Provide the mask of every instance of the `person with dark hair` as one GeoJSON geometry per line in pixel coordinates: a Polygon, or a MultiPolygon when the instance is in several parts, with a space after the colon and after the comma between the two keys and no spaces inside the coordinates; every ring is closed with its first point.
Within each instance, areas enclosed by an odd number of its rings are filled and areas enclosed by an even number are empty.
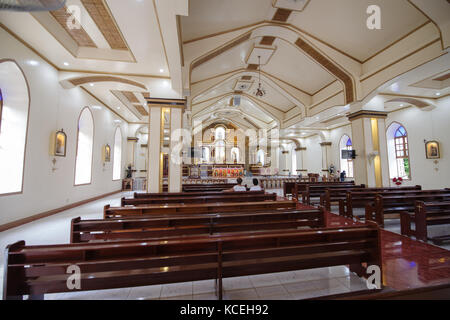
{"type": "Polygon", "coordinates": [[[260,185],[259,186],[259,182],[258,179],[254,178],[253,181],[253,185],[250,189],[250,191],[261,191],[262,189],[260,185]]]}
{"type": "Polygon", "coordinates": [[[239,177],[238,179],[237,177],[237,185],[233,186],[234,187],[226,191],[233,192],[243,192],[247,191],[246,187],[242,185],[243,179],[239,177]]]}

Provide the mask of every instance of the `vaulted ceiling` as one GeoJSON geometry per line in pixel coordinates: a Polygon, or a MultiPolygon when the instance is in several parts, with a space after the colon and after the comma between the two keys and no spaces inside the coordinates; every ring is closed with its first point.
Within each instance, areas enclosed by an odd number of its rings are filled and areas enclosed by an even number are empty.
{"type": "MultiPolygon", "coordinates": [[[[225,112],[218,114],[217,110],[229,110],[234,119],[265,117],[265,127],[278,126],[294,136],[301,130],[327,129],[348,123],[346,116],[350,111],[349,104],[362,101],[379,89],[376,83],[370,84],[370,88],[360,81],[371,80],[372,74],[382,73],[389,65],[383,54],[393,54],[388,50],[398,50],[400,57],[407,57],[433,45],[439,47],[441,36],[439,27],[414,3],[418,0],[378,0],[344,0],[340,1],[320,0],[190,0],[189,15],[181,18],[185,73],[184,85],[190,89],[190,104],[194,120],[216,119],[221,114],[225,120],[225,112]],[[372,4],[381,8],[382,28],[374,31],[367,28],[368,8],[372,4]],[[256,97],[255,92],[260,81],[267,94],[263,97],[256,97]],[[240,106],[234,106],[228,102],[232,96],[241,96],[240,106]],[[254,57],[261,56],[261,82],[254,57]],[[431,42],[423,46],[421,41],[431,42]]],[[[397,83],[411,94],[417,92],[405,77],[399,77],[397,83]]],[[[431,81],[433,76],[424,84],[436,88],[448,80],[443,73],[441,82],[431,81]]],[[[420,93],[435,100],[434,90],[420,93]]],[[[448,88],[440,88],[445,96],[448,88]]],[[[442,54],[442,46],[436,56],[442,54]]],[[[388,80],[395,78],[395,73],[391,72],[392,77],[388,80]]]]}
{"type": "MultiPolygon", "coordinates": [[[[325,130],[348,123],[346,116],[352,104],[365,103],[378,94],[397,100],[407,96],[437,99],[450,93],[449,80],[448,46],[450,36],[445,27],[450,25],[450,4],[445,0],[249,0],[68,0],[65,8],[53,12],[25,13],[0,11],[0,26],[36,53],[57,70],[61,85],[67,89],[79,87],[126,121],[132,123],[148,123],[148,109],[146,98],[188,98],[189,121],[229,121],[245,128],[282,128],[294,136],[303,131],[325,130]],[[369,5],[380,6],[382,29],[370,30],[366,25],[369,5]],[[260,83],[266,93],[262,98],[254,94],[260,83]],[[76,7],[80,15],[73,15],[66,9],[76,7]],[[261,56],[261,67],[258,71],[258,56],[261,56]],[[233,97],[239,97],[240,103],[233,103],[233,97]]],[[[406,104],[390,102],[390,111],[406,104]]]]}

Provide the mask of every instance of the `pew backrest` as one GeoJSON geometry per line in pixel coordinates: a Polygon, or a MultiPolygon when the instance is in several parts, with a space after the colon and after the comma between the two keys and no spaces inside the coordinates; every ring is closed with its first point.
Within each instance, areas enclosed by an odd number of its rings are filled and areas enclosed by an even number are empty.
{"type": "Polygon", "coordinates": [[[23,240],[7,247],[3,299],[22,299],[24,295],[29,295],[31,299],[43,299],[43,294],[65,292],[121,288],[171,283],[217,279],[219,299],[222,299],[222,278],[342,265],[349,265],[354,268],[362,268],[366,265],[377,265],[381,267],[381,251],[379,230],[374,224],[340,229],[323,229],[303,231],[290,231],[279,233],[269,232],[250,236],[246,235],[160,241],[133,241],[36,246],[27,246],[23,240]],[[67,285],[69,278],[73,273],[72,269],[80,272],[80,287],[74,288],[67,285]]]}
{"type": "Polygon", "coordinates": [[[272,201],[250,202],[228,203],[212,203],[192,204],[178,205],[174,204],[162,205],[149,205],[134,207],[112,207],[109,205],[104,206],[104,218],[115,218],[136,217],[148,215],[156,215],[191,214],[219,213],[234,212],[242,212],[268,210],[276,210],[293,209],[297,207],[297,201],[272,201]]]}
{"type": "Polygon", "coordinates": [[[159,204],[184,204],[203,203],[226,202],[237,202],[260,201],[277,201],[277,193],[249,193],[243,192],[239,194],[231,193],[224,193],[220,195],[206,195],[193,197],[189,196],[172,197],[148,198],[131,199],[123,198],[121,200],[121,206],[125,206],[129,205],[136,206],[140,205],[159,204]]]}
{"type": "Polygon", "coordinates": [[[107,241],[172,238],[183,236],[214,235],[228,233],[252,233],[271,230],[294,229],[307,227],[312,228],[326,227],[326,216],[323,208],[305,210],[291,209],[273,212],[263,212],[215,214],[194,215],[170,217],[122,219],[90,220],[73,219],[71,223],[71,243],[78,243],[96,241],[107,241]]]}

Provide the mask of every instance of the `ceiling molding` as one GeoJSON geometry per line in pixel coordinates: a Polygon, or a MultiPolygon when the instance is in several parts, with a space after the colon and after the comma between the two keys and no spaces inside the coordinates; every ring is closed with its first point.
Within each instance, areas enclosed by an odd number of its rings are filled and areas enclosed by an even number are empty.
{"type": "MultiPolygon", "coordinates": [[[[385,66],[370,74],[364,76],[360,78],[360,82],[363,82],[377,74],[400,62],[405,59],[406,59],[415,54],[425,49],[441,40],[438,38],[436,39],[431,41],[417,49],[402,57],[396,60],[385,66]]],[[[414,67],[415,68],[418,66],[414,67]]]]}
{"type": "MultiPolygon", "coordinates": [[[[412,6],[418,11],[421,13],[434,24],[438,31],[440,35],[441,49],[443,50],[445,49],[444,46],[442,34],[442,32],[438,24],[429,16],[421,9],[416,5],[411,1],[413,0],[407,0],[408,3],[412,6]]],[[[449,0],[447,0],[448,3],[449,0]]]]}
{"type": "Polygon", "coordinates": [[[128,99],[123,93],[122,91],[116,90],[110,90],[111,94],[122,103],[122,105],[126,107],[138,120],[142,120],[142,115],[128,99]]]}
{"type": "Polygon", "coordinates": [[[110,76],[86,76],[82,77],[77,77],[69,79],[66,79],[63,81],[67,81],[71,83],[75,86],[79,86],[87,83],[106,82],[113,82],[122,83],[130,85],[146,90],[148,90],[145,85],[142,84],[128,79],[110,76]]]}
{"type": "Polygon", "coordinates": [[[331,60],[317,50],[311,45],[299,37],[295,43],[302,51],[313,59],[327,70],[337,78],[341,80],[344,85],[345,91],[345,99],[346,105],[355,101],[355,93],[353,80],[352,76],[348,75],[347,73],[331,60]]]}
{"type": "Polygon", "coordinates": [[[362,63],[366,63],[367,62],[375,57],[393,46],[406,38],[420,29],[432,22],[433,21],[429,20],[427,21],[421,25],[415,28],[400,38],[389,44],[389,45],[382,49],[376,52],[372,55],[364,60],[362,63]]]}
{"type": "Polygon", "coordinates": [[[119,117],[124,121],[127,123],[130,123],[122,116],[114,110],[115,109],[109,106],[109,105],[104,102],[99,98],[82,86],[78,87],[83,90],[85,92],[90,96],[99,102],[108,109],[114,114],[119,117]]]}
{"type": "Polygon", "coordinates": [[[190,75],[192,72],[192,70],[212,59],[229,50],[233,48],[250,39],[251,35],[251,33],[247,33],[222,46],[217,48],[202,56],[192,61],[190,71],[190,75]]]}

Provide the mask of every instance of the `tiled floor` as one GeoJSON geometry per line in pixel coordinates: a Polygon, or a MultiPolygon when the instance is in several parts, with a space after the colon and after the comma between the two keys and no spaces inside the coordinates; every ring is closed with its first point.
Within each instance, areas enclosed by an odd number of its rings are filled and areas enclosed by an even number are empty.
{"type": "MultiPolygon", "coordinates": [[[[341,293],[366,289],[365,281],[354,275],[349,273],[348,268],[343,266],[325,268],[260,275],[224,279],[224,300],[292,300],[309,298],[332,294],[341,293]]],[[[163,300],[216,300],[214,280],[202,281],[119,289],[86,292],[55,294],[46,295],[44,299],[55,300],[65,299],[88,300],[96,299],[163,300]]]]}
{"type": "MultiPolygon", "coordinates": [[[[343,266],[234,278],[224,279],[224,299],[239,300],[243,299],[248,300],[254,299],[277,300],[301,299],[360,290],[367,288],[365,281],[350,273],[347,267],[343,266]]],[[[399,226],[389,222],[386,228],[395,232],[382,231],[384,284],[395,289],[402,289],[450,282],[450,251],[401,236],[395,233],[399,231],[399,226]]],[[[132,195],[129,193],[122,193],[99,200],[23,226],[0,233],[0,249],[3,250],[9,244],[21,240],[25,240],[27,244],[52,244],[69,242],[69,228],[71,219],[80,216],[84,219],[94,219],[102,217],[103,206],[107,204],[114,206],[120,205],[120,197],[132,195]]],[[[207,300],[217,299],[213,280],[193,282],[120,289],[45,295],[46,299],[163,299],[207,300]]],[[[359,224],[359,222],[346,219],[334,214],[329,213],[327,221],[329,226],[335,227],[359,224]]],[[[0,288],[3,282],[3,255],[0,255],[0,288]]],[[[269,190],[281,196],[282,190],[269,190]]]]}

